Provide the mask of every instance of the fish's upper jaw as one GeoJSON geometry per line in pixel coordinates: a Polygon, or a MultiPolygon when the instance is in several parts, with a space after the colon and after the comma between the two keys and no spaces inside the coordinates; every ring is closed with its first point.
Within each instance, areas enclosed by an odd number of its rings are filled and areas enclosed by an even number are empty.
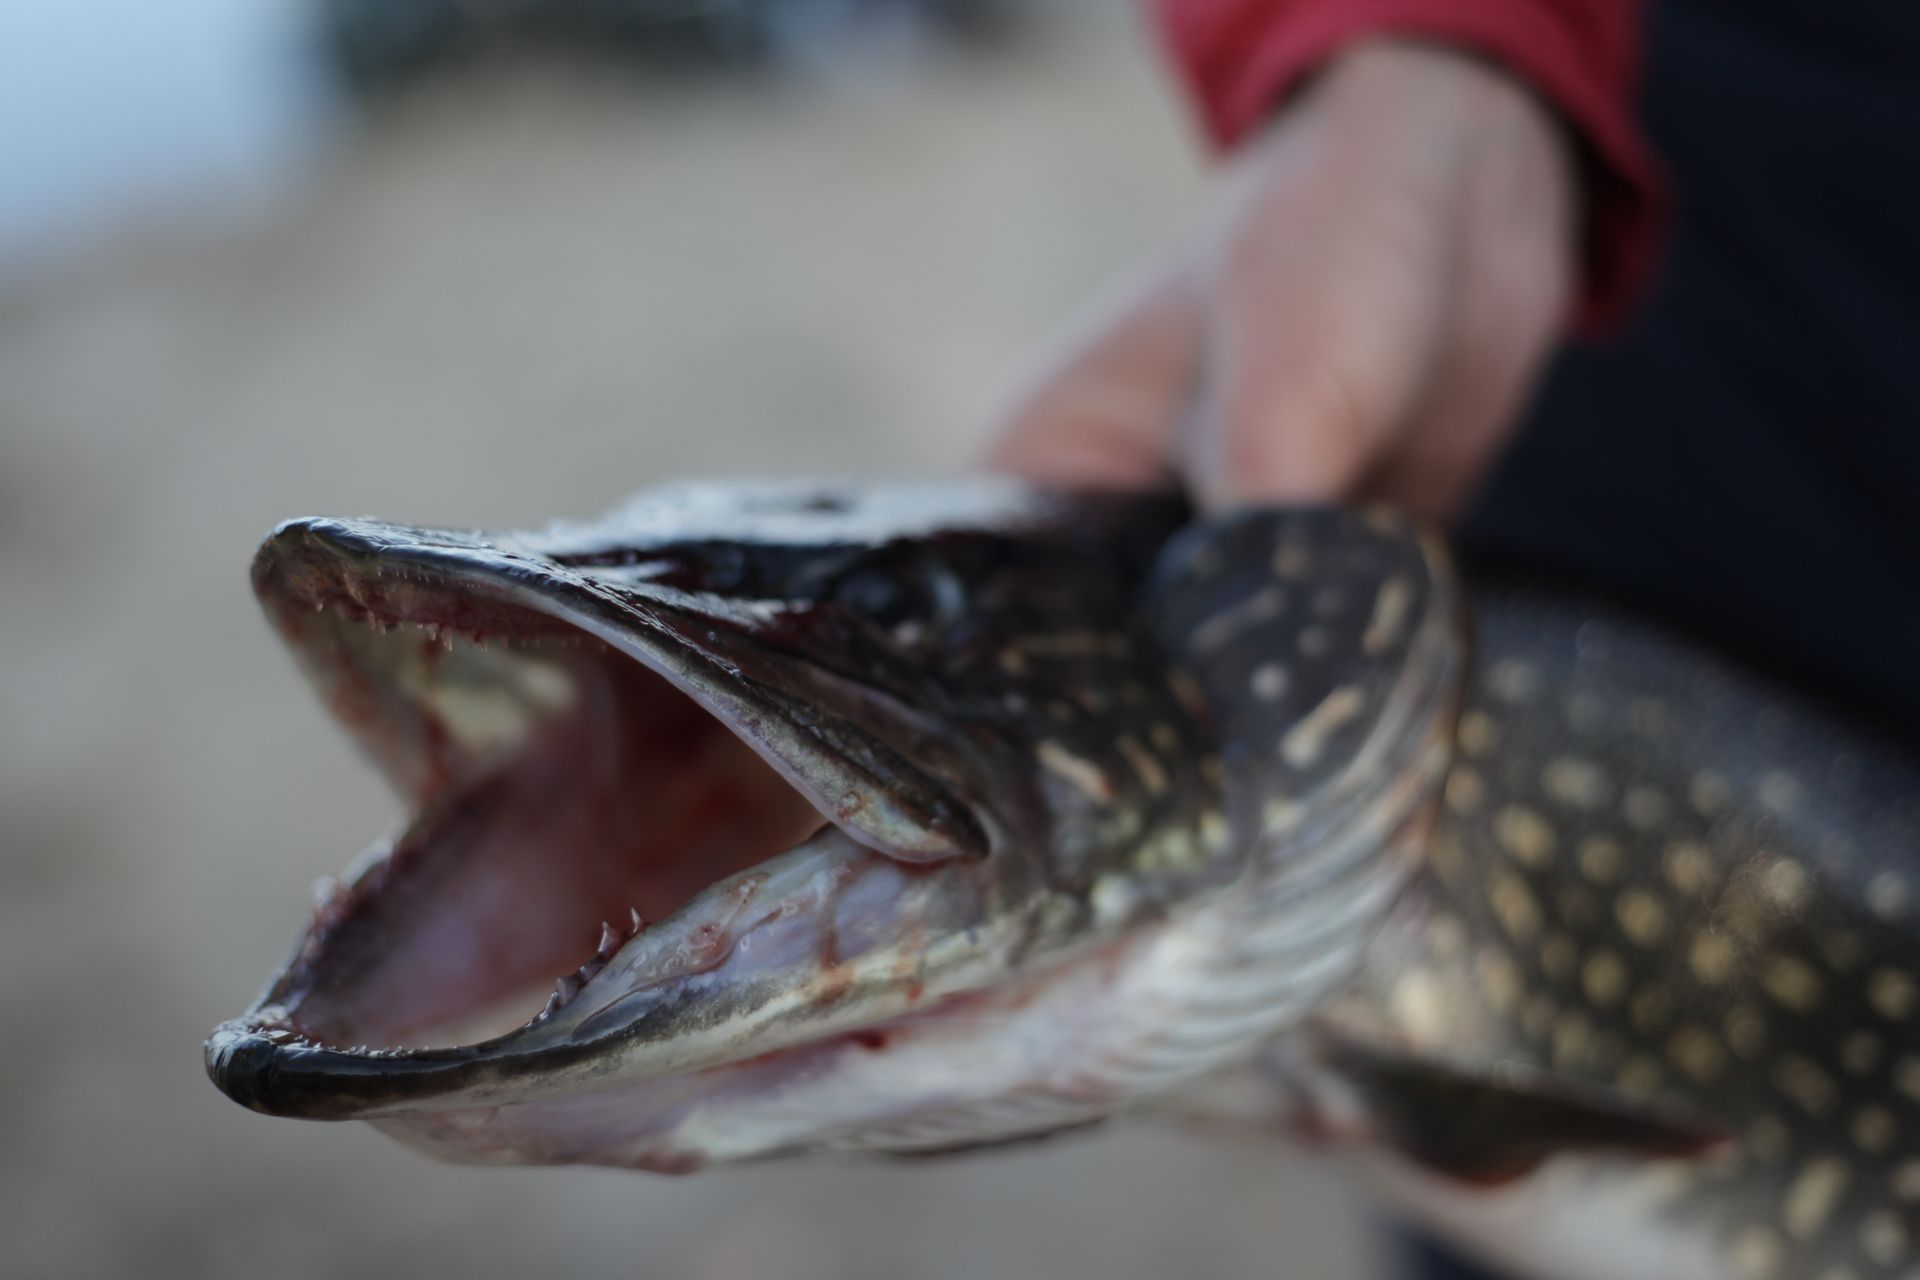
{"type": "Polygon", "coordinates": [[[659,689],[648,698],[662,704],[675,692],[727,726],[823,813],[875,848],[909,862],[984,855],[989,844],[976,807],[954,794],[947,780],[967,775],[962,761],[936,775],[904,756],[888,735],[890,702],[811,663],[786,635],[805,624],[804,607],[661,584],[671,571],[636,548],[632,564],[580,571],[527,538],[321,518],[288,522],[271,534],[254,560],[254,587],[271,619],[337,715],[399,788],[418,803],[438,793],[449,775],[469,773],[491,752],[571,695],[567,680],[586,664],[659,689]]]}

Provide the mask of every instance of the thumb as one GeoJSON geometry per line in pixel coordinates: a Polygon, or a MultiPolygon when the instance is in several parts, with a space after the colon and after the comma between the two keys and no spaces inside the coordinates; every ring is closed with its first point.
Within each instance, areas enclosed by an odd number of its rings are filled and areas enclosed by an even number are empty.
{"type": "Polygon", "coordinates": [[[1095,312],[1095,319],[1023,381],[996,417],[999,424],[987,456],[988,465],[1044,483],[1101,488],[1146,488],[1168,483],[1174,438],[1187,411],[1198,374],[1201,306],[1195,279],[1184,267],[1163,268],[1133,283],[1095,312]]]}

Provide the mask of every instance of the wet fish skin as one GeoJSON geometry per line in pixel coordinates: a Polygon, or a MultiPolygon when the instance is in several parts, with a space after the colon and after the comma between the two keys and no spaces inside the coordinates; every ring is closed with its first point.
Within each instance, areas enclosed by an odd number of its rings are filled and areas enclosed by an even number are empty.
{"type": "MultiPolygon", "coordinates": [[[[743,735],[777,721],[792,781],[809,789],[856,847],[813,849],[786,902],[831,902],[806,867],[858,868],[875,882],[915,866],[909,928],[874,950],[857,999],[810,957],[716,997],[696,1022],[631,1021],[626,1040],[526,1041],[518,1049],[360,1056],[298,1030],[299,960],[254,1013],[217,1031],[208,1058],[220,1086],[263,1111],[372,1118],[398,1137],[455,1160],[602,1162],[681,1172],[715,1162],[816,1150],[928,1152],[1044,1133],[1158,1103],[1269,1046],[1271,1097],[1410,1208],[1520,1270],[1561,1280],[1905,1279],[1919,1258],[1920,1011],[1917,1006],[1920,773],[1909,754],[1639,620],[1551,589],[1471,572],[1463,589],[1434,542],[1383,513],[1249,512],[1194,523],[1174,504],[1048,497],[999,488],[721,487],[648,497],[613,521],[490,538],[384,526],[296,526],[262,560],[263,597],[334,702],[373,705],[360,730],[405,792],[425,801],[472,763],[408,719],[405,680],[355,690],[340,674],[404,662],[364,635],[382,574],[559,612],[674,680],[743,735]],[[886,967],[937,956],[923,1004],[886,967]],[[776,998],[786,1012],[772,1041],[762,1020],[776,998]]],[[[508,680],[456,641],[450,657],[483,684],[508,680]]],[[[586,998],[550,1034],[617,1005],[586,998]]],[[[621,944],[638,955],[684,913],[621,944]]]]}

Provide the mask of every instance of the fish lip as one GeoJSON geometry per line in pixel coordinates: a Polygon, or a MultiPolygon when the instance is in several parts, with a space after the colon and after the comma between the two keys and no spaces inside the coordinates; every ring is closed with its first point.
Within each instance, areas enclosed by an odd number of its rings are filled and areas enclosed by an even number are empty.
{"type": "Polygon", "coordinates": [[[511,1086],[519,1076],[561,1068],[594,1055],[603,1040],[621,1036],[619,1029],[595,1040],[544,1044],[532,1049],[501,1052],[502,1037],[472,1045],[384,1051],[362,1051],[317,1044],[292,1029],[275,1014],[259,1009],[217,1025],[204,1044],[204,1066],[210,1081],[230,1099],[255,1112],[285,1119],[352,1120],[440,1107],[451,1109],[474,1105],[473,1091],[492,1085],[511,1086]]]}
{"type": "Polygon", "coordinates": [[[259,1113],[285,1118],[339,1120],[360,1118],[391,1105],[444,1090],[458,1073],[478,1059],[469,1049],[433,1050],[373,1058],[293,1039],[250,1014],[218,1025],[205,1044],[205,1068],[212,1083],[235,1102],[259,1113]]]}

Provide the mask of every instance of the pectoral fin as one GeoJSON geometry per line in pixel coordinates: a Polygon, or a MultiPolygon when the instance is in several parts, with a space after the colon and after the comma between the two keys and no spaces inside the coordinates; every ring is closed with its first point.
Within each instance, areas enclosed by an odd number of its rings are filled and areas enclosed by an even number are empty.
{"type": "Polygon", "coordinates": [[[1635,1158],[1681,1158],[1699,1155],[1731,1138],[1728,1131],[1707,1117],[1575,1080],[1527,1065],[1494,1061],[1466,1062],[1422,1056],[1333,1035],[1318,1045],[1317,1063],[1356,1094],[1371,1136],[1434,1172],[1479,1186],[1499,1185],[1527,1175],[1553,1156],[1569,1153],[1609,1154],[1635,1158]]]}

